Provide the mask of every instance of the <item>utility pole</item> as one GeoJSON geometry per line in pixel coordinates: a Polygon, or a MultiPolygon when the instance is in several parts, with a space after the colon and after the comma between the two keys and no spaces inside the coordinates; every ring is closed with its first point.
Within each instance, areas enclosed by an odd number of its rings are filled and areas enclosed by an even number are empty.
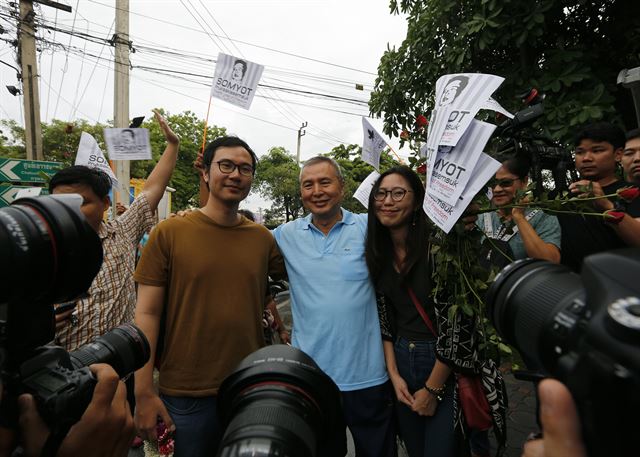
{"type": "MultiPolygon", "coordinates": [[[[129,53],[131,44],[129,40],[129,0],[116,0],[115,34],[112,40],[115,47],[114,78],[114,127],[119,128],[125,128],[129,126],[129,53]]],[[[115,167],[115,174],[119,184],[119,189],[117,189],[120,197],[115,199],[128,206],[129,202],[130,161],[114,161],[115,167]]],[[[115,218],[115,203],[113,209],[115,218]]]]}
{"type": "Polygon", "coordinates": [[[308,124],[307,122],[303,122],[300,127],[298,131],[297,144],[297,164],[300,165],[300,157],[301,139],[306,133],[305,128],[306,128],[308,124]]]}
{"type": "Polygon", "coordinates": [[[44,160],[42,145],[42,133],[40,112],[39,89],[35,37],[35,13],[33,9],[33,1],[58,9],[71,12],[71,7],[49,0],[20,0],[18,30],[19,52],[18,59],[21,70],[21,77],[23,89],[23,98],[25,121],[25,145],[28,160],[44,160]]]}

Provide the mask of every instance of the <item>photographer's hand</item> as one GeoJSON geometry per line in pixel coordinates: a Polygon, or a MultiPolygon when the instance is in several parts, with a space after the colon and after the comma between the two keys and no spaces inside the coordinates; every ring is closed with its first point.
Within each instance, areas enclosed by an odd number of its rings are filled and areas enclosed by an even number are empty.
{"type": "Polygon", "coordinates": [[[546,379],[540,383],[538,390],[540,402],[540,417],[543,430],[543,438],[527,442],[524,447],[523,457],[586,457],[587,455],[581,436],[580,423],[573,400],[569,391],[563,384],[556,380],[546,379]]]}
{"type": "MultiPolygon", "coordinates": [[[[105,364],[97,364],[90,367],[98,381],[95,388],[91,402],[78,422],[72,427],[62,443],[56,455],[60,457],[69,457],[82,455],[101,456],[126,456],[132,441],[135,431],[126,396],[126,387],[119,379],[113,368],[105,364]]],[[[50,432],[38,413],[34,398],[30,395],[23,395],[19,398],[20,414],[20,425],[23,441],[26,456],[39,456],[50,432]]]]}

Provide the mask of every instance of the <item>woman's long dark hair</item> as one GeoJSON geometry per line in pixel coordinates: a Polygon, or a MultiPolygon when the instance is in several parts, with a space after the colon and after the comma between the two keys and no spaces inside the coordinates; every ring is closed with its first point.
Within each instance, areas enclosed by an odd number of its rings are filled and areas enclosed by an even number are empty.
{"type": "Polygon", "coordinates": [[[425,191],[422,182],[416,173],[406,166],[397,166],[384,171],[375,183],[369,196],[368,215],[368,224],[365,248],[365,255],[368,268],[374,284],[377,282],[385,266],[391,264],[394,259],[394,251],[389,229],[383,226],[376,217],[374,196],[379,189],[382,181],[387,175],[398,174],[407,180],[411,188],[416,206],[413,219],[407,222],[409,228],[406,243],[407,255],[399,275],[404,279],[421,257],[427,255],[428,238],[429,234],[428,223],[422,207],[425,191]]]}

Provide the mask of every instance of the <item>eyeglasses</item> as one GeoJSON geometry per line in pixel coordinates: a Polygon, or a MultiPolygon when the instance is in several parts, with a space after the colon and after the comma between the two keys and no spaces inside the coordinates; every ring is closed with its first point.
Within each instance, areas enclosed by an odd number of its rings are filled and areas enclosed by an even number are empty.
{"type": "Polygon", "coordinates": [[[408,192],[413,192],[402,188],[394,188],[390,190],[386,190],[380,189],[374,194],[374,199],[377,201],[384,201],[389,193],[393,201],[398,202],[402,200],[408,192]]]}
{"type": "Polygon", "coordinates": [[[248,177],[253,175],[255,169],[251,165],[245,164],[238,165],[233,162],[229,160],[219,160],[212,163],[217,163],[220,171],[225,174],[230,174],[237,168],[240,174],[248,177]]]}
{"type": "Polygon", "coordinates": [[[491,183],[491,187],[494,188],[499,185],[501,188],[507,188],[512,187],[515,181],[520,180],[520,178],[515,178],[511,179],[507,179],[493,180],[491,183]]]}

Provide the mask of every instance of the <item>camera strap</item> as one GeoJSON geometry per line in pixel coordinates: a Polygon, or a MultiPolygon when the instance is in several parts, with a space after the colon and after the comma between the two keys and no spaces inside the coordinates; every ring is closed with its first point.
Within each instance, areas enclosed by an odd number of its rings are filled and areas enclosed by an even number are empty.
{"type": "Polygon", "coordinates": [[[42,449],[41,453],[41,457],[55,457],[63,441],[67,435],[71,427],[71,424],[58,427],[51,431],[42,449]]]}

